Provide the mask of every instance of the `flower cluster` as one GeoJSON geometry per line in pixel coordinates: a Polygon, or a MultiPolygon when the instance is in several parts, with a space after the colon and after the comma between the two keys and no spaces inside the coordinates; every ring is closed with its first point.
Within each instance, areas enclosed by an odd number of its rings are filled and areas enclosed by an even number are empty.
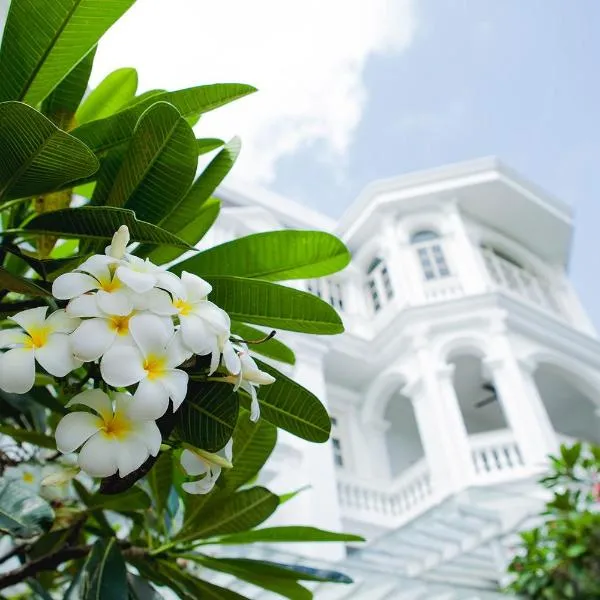
{"type": "MultiPolygon", "coordinates": [[[[215,380],[226,381],[246,391],[252,397],[251,420],[260,418],[256,386],[272,383],[275,378],[259,370],[244,344],[231,339],[230,319],[227,313],[209,300],[211,285],[194,274],[183,272],[180,277],[131,253],[128,228],[121,226],[103,255],[93,255],[73,271],[61,275],[53,281],[52,294],[58,300],[67,301],[66,307],[47,315],[47,306],[26,310],[11,317],[19,327],[0,331],[0,348],[8,349],[0,355],[0,389],[22,395],[34,386],[36,363],[54,377],[63,377],[88,363],[96,363],[108,393],[99,389],[86,389],[71,399],[67,406],[84,406],[92,411],[76,411],[63,417],[56,430],[57,447],[63,454],[79,450],[78,463],[82,470],[95,477],[106,477],[116,473],[123,477],[140,467],[148,457],[157,455],[163,439],[155,422],[171,407],[175,412],[187,397],[188,373],[180,367],[194,355],[210,356],[209,376],[216,374],[215,380]]],[[[204,475],[201,485],[197,480],[185,488],[192,493],[205,493],[213,486],[221,466],[211,468],[211,456],[186,450],[182,457],[182,467],[191,475],[204,475]]],[[[216,463],[230,463],[230,443],[223,451],[229,458],[216,463]]]]}

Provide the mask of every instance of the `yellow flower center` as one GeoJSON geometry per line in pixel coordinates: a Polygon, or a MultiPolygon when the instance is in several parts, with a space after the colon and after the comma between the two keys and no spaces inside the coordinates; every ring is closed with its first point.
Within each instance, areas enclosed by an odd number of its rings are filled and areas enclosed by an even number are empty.
{"type": "Polygon", "coordinates": [[[182,299],[177,299],[173,301],[174,307],[178,310],[179,314],[184,316],[189,314],[193,308],[192,304],[182,299]]]}
{"type": "Polygon", "coordinates": [[[131,429],[130,426],[130,421],[117,413],[110,419],[104,422],[104,427],[101,429],[104,436],[118,439],[122,439],[127,436],[131,429]]]}
{"type": "Polygon", "coordinates": [[[24,346],[29,349],[40,348],[44,346],[47,342],[52,329],[46,326],[39,327],[31,328],[29,332],[29,339],[25,341],[24,346]]]}
{"type": "Polygon", "coordinates": [[[122,286],[121,282],[115,277],[108,278],[104,278],[99,279],[99,289],[111,293],[121,288],[122,286]]]}
{"type": "Polygon", "coordinates": [[[25,471],[22,476],[22,480],[26,483],[33,483],[34,481],[34,476],[31,472],[27,471],[25,471]]]}
{"type": "Polygon", "coordinates": [[[144,362],[143,368],[147,373],[147,377],[150,379],[156,379],[162,376],[166,367],[166,358],[159,356],[155,356],[149,355],[144,362]]]}
{"type": "Polygon", "coordinates": [[[132,315],[131,314],[126,316],[119,316],[115,315],[110,318],[109,323],[109,327],[119,335],[122,336],[126,335],[129,331],[129,321],[132,315]]]}

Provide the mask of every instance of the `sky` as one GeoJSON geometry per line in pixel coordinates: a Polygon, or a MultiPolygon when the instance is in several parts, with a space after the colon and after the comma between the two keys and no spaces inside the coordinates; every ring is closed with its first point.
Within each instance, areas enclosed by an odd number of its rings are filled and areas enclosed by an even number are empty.
{"type": "Polygon", "coordinates": [[[91,83],[95,85],[114,68],[130,66],[138,68],[141,90],[159,87],[173,89],[220,81],[238,81],[256,85],[260,92],[205,116],[196,129],[198,136],[242,137],[243,151],[231,177],[259,184],[337,218],[370,180],[493,154],[523,175],[576,208],[576,229],[570,270],[574,284],[596,323],[600,326],[599,241],[596,231],[600,218],[596,161],[600,155],[600,35],[600,3],[596,0],[265,0],[140,0],[108,34],[97,52],[91,83]]]}

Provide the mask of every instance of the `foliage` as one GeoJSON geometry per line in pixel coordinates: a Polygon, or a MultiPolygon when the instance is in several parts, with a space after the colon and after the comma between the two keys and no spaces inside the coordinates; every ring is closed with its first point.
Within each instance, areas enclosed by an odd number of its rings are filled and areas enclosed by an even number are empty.
{"type": "MultiPolygon", "coordinates": [[[[116,70],[91,91],[87,85],[99,40],[136,0],[12,0],[0,50],[0,471],[0,531],[10,540],[10,551],[0,559],[0,590],[14,590],[13,599],[28,585],[30,597],[117,599],[162,598],[155,586],[167,586],[183,599],[243,597],[210,582],[210,573],[224,573],[289,598],[312,598],[305,581],[349,583],[347,576],[333,571],[218,555],[217,547],[258,543],[359,541],[359,537],[307,527],[259,527],[277,508],[282,499],[255,482],[275,446],[278,426],[312,443],[328,440],[331,424],[325,408],[314,395],[277,369],[277,364],[295,365],[294,351],[274,335],[277,328],[305,334],[332,335],[343,331],[342,321],[329,303],[279,282],[325,276],[346,267],[350,254],[341,242],[327,233],[290,230],[252,235],[200,252],[194,250],[220,214],[220,202],[214,191],[234,165],[240,151],[240,140],[197,139],[192,127],[201,115],[256,91],[249,84],[219,83],[172,91],[160,90],[138,93],[137,72],[129,67],[116,70]],[[76,349],[77,332],[93,320],[113,319],[132,339],[127,356],[141,352],[133,323],[153,323],[150,305],[138,305],[146,294],[159,295],[175,308],[161,317],[172,340],[181,341],[184,320],[193,307],[203,311],[210,349],[188,348],[174,366],[187,383],[181,398],[169,387],[165,408],[157,416],[135,417],[128,414],[143,384],[111,381],[106,359],[83,355],[91,336],[80,334],[81,351],[76,349]],[[130,434],[133,446],[122,446],[113,470],[104,472],[97,466],[106,456],[73,457],[75,422],[94,422],[110,444],[130,434]],[[135,299],[131,313],[108,313],[99,296],[114,292],[112,286],[127,288],[126,298],[135,299]],[[23,384],[15,360],[31,352],[31,382],[23,384]],[[89,280],[91,272],[97,287],[65,295],[66,282],[89,280]],[[179,287],[186,281],[206,290],[202,299],[183,297],[179,287]],[[94,314],[75,314],[75,304],[98,299],[94,314]],[[38,333],[14,329],[36,314],[38,333]],[[92,266],[100,261],[107,267],[110,281],[106,285],[92,266]],[[123,457],[130,459],[143,440],[143,457],[127,469],[123,457]],[[205,169],[197,175],[199,155],[214,152],[205,169]],[[68,346],[69,368],[59,369],[59,355],[68,346]],[[51,337],[58,354],[40,352],[51,337]],[[133,288],[154,277],[150,290],[133,288]],[[60,328],[52,331],[49,323],[59,315],[60,328]],[[250,358],[258,353],[270,361],[268,365],[250,358]],[[124,248],[130,234],[134,245],[124,248]]],[[[144,373],[155,375],[150,357],[144,354],[144,373]]]]}
{"type": "Polygon", "coordinates": [[[561,446],[560,456],[551,457],[552,472],[540,482],[552,492],[554,497],[546,504],[546,511],[540,516],[541,524],[521,534],[522,541],[520,550],[509,565],[509,571],[514,578],[507,590],[534,600],[560,600],[572,598],[578,600],[594,600],[600,597],[600,446],[577,443],[571,447],[561,446]]]}

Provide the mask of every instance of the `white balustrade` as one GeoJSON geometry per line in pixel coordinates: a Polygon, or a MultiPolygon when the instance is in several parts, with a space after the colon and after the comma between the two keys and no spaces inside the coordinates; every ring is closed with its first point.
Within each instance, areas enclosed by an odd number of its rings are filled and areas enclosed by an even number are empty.
{"type": "Polygon", "coordinates": [[[556,291],[548,281],[505,259],[489,249],[482,248],[482,254],[489,275],[494,284],[506,291],[556,314],[565,316],[556,296],[556,291]]]}
{"type": "Polygon", "coordinates": [[[446,277],[438,279],[430,280],[424,282],[424,294],[427,301],[434,302],[446,300],[458,297],[463,295],[463,289],[459,279],[455,277],[446,277]]]}
{"type": "Polygon", "coordinates": [[[477,478],[483,478],[500,475],[512,475],[517,471],[523,471],[524,463],[517,444],[511,431],[507,429],[487,432],[480,434],[471,435],[469,439],[472,451],[472,457],[477,478]]]}

